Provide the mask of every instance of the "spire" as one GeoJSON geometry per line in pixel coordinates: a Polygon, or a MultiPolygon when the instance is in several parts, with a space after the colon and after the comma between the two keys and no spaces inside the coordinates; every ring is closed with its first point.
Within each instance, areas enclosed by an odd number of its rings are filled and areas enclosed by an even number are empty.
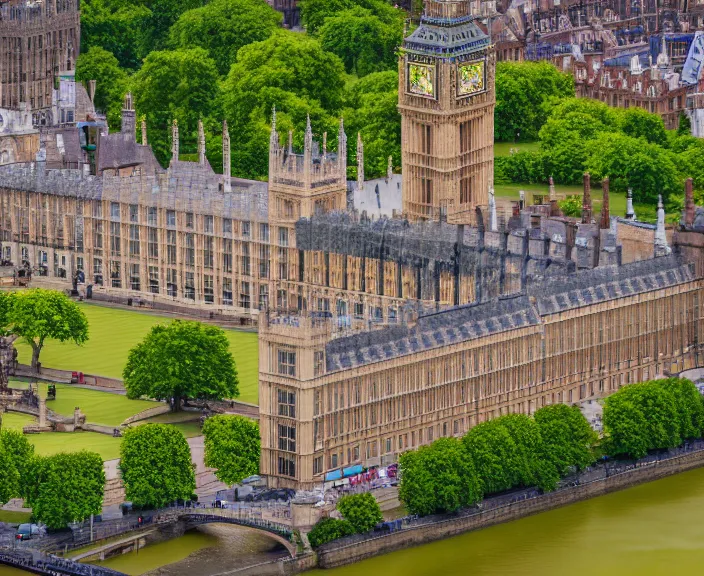
{"type": "Polygon", "coordinates": [[[493,187],[489,187],[489,200],[490,222],[490,232],[498,232],[497,210],[496,209],[495,193],[493,187]]]}
{"type": "Polygon", "coordinates": [[[289,129],[288,136],[288,150],[289,158],[293,153],[293,131],[289,129]]]}
{"type": "Polygon", "coordinates": [[[339,123],[338,140],[338,165],[340,176],[343,181],[346,181],[347,155],[347,138],[344,129],[344,122],[342,116],[339,123]]]}
{"type": "Polygon", "coordinates": [[[605,177],[602,182],[603,199],[602,202],[600,224],[600,229],[610,229],[610,218],[609,195],[609,178],[605,177]]]}
{"type": "Polygon", "coordinates": [[[279,140],[278,133],[276,129],[276,109],[274,105],[272,108],[271,126],[270,139],[270,153],[279,149],[279,140]]]}
{"type": "Polygon", "coordinates": [[[391,155],[388,157],[387,170],[387,175],[386,177],[388,181],[390,181],[393,175],[393,158],[391,155]]]}
{"type": "Polygon", "coordinates": [[[323,159],[325,159],[327,155],[327,130],[323,135],[323,149],[322,153],[323,155],[323,159]]]}
{"type": "Polygon", "coordinates": [[[148,144],[147,135],[147,127],[146,120],[142,118],[141,123],[141,141],[142,145],[146,146],[148,144]]]}
{"type": "Polygon", "coordinates": [[[636,215],[634,211],[633,205],[632,192],[632,188],[628,187],[627,196],[626,219],[636,221],[636,215]]]}
{"type": "Polygon", "coordinates": [[[584,173],[583,178],[583,192],[582,215],[582,224],[591,224],[592,220],[592,206],[590,184],[590,177],[589,173],[584,173]]]}
{"type": "Polygon", "coordinates": [[[203,123],[201,118],[198,122],[198,157],[200,165],[204,165],[206,158],[205,136],[203,123]]]}
{"type": "Polygon", "coordinates": [[[312,155],[313,136],[312,133],[311,123],[309,113],[307,116],[307,121],[305,133],[304,146],[304,154],[312,155]]]}
{"type": "Polygon", "coordinates": [[[222,150],[223,160],[223,189],[225,193],[231,192],[231,156],[230,137],[226,119],[223,123],[222,150]]]}
{"type": "Polygon", "coordinates": [[[656,63],[658,68],[666,68],[669,66],[670,62],[667,52],[667,49],[665,35],[663,34],[661,42],[661,50],[657,57],[656,63]]]}
{"type": "Polygon", "coordinates": [[[549,182],[549,200],[551,201],[556,200],[556,195],[553,177],[551,176],[550,175],[549,182]]]}
{"type": "Polygon", "coordinates": [[[654,243],[655,243],[655,257],[667,255],[671,253],[671,249],[668,244],[667,241],[665,229],[665,213],[661,194],[658,198],[657,221],[654,243]]]}
{"type": "Polygon", "coordinates": [[[171,162],[178,161],[179,157],[179,133],[177,120],[173,118],[172,127],[172,155],[171,162]]]}
{"type": "Polygon", "coordinates": [[[684,224],[686,228],[690,228],[694,225],[695,215],[695,205],[693,195],[693,182],[692,178],[687,178],[685,182],[685,195],[684,218],[684,224]]]}
{"type": "Polygon", "coordinates": [[[357,185],[359,190],[362,190],[364,187],[364,183],[365,179],[364,174],[364,148],[362,139],[361,132],[358,132],[357,149],[356,155],[357,163],[357,185]]]}

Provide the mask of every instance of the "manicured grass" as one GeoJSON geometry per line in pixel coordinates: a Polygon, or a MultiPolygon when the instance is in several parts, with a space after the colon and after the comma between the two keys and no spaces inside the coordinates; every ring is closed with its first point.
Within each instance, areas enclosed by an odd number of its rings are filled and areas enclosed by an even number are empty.
{"type": "Polygon", "coordinates": [[[74,452],[85,450],[98,453],[104,461],[119,458],[119,451],[121,438],[115,438],[111,436],[92,432],[79,431],[70,433],[54,432],[27,435],[28,440],[35,446],[35,451],[37,455],[47,456],[62,452],[74,452]]]}
{"type": "Polygon", "coordinates": [[[540,144],[539,142],[521,142],[517,143],[509,142],[494,142],[494,156],[508,156],[512,148],[519,151],[526,151],[526,152],[539,150],[540,144]]]}
{"type": "MultiPolygon", "coordinates": [[[[93,304],[79,303],[89,321],[89,340],[85,345],[80,347],[73,344],[48,341],[41,354],[40,362],[47,367],[76,371],[116,378],[120,378],[130,349],[140,342],[155,324],[171,322],[171,318],[135,311],[103,307],[93,304]]],[[[240,383],[240,400],[252,403],[258,403],[258,345],[256,333],[231,330],[225,330],[230,343],[230,348],[237,366],[240,383]]],[[[20,362],[27,363],[31,362],[31,348],[27,345],[18,341],[17,346],[20,362]]]]}
{"type": "Polygon", "coordinates": [[[5,510],[0,510],[0,522],[3,522],[13,524],[19,524],[28,522],[31,516],[31,512],[25,512],[5,510]]]}
{"type": "Polygon", "coordinates": [[[23,427],[35,422],[35,420],[32,416],[24,414],[12,412],[5,412],[2,416],[2,427],[8,429],[22,431],[23,427]]]}
{"type": "Polygon", "coordinates": [[[136,424],[147,423],[163,423],[172,425],[183,433],[185,437],[189,438],[202,435],[200,424],[200,415],[192,412],[180,412],[176,413],[169,413],[156,416],[144,421],[141,421],[136,424]]]}

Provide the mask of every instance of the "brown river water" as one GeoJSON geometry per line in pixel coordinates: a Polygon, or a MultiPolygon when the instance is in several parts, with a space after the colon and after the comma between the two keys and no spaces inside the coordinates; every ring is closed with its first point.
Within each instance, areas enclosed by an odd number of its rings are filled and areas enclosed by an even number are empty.
{"type": "MultiPolygon", "coordinates": [[[[546,576],[657,576],[704,575],[704,472],[703,468],[509,523],[377,557],[339,569],[309,572],[309,576],[503,576],[507,575],[546,576]]],[[[285,550],[266,537],[243,529],[227,525],[208,525],[193,531],[178,539],[146,547],[138,552],[107,560],[105,565],[131,575],[148,574],[152,576],[212,576],[285,555],[285,550]]],[[[0,575],[20,575],[0,568],[0,575]]]]}

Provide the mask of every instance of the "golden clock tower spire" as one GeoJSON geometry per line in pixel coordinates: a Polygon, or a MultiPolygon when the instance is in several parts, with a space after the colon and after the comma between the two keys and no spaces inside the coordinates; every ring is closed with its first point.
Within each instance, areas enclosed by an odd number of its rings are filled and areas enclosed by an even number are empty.
{"type": "Polygon", "coordinates": [[[450,223],[474,223],[475,207],[488,205],[488,189],[493,186],[493,118],[495,103],[495,53],[488,36],[477,26],[471,13],[469,0],[426,0],[424,13],[419,27],[405,39],[399,64],[399,109],[402,119],[403,209],[410,220],[447,218],[450,223]]]}

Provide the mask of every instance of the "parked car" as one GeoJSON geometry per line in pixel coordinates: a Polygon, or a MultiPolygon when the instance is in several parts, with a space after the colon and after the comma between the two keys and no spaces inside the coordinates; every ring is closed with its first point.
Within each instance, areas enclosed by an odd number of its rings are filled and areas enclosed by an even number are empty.
{"type": "Polygon", "coordinates": [[[253,501],[261,501],[282,500],[287,501],[295,496],[295,490],[291,489],[284,488],[282,489],[273,489],[265,490],[254,496],[253,501]]]}
{"type": "Polygon", "coordinates": [[[34,524],[25,523],[20,525],[17,530],[16,537],[17,540],[28,540],[34,537],[39,536],[40,532],[38,525],[34,524]]]}
{"type": "Polygon", "coordinates": [[[227,508],[229,504],[230,503],[226,500],[222,499],[217,499],[219,500],[215,500],[214,505],[215,508],[227,508]]]}

